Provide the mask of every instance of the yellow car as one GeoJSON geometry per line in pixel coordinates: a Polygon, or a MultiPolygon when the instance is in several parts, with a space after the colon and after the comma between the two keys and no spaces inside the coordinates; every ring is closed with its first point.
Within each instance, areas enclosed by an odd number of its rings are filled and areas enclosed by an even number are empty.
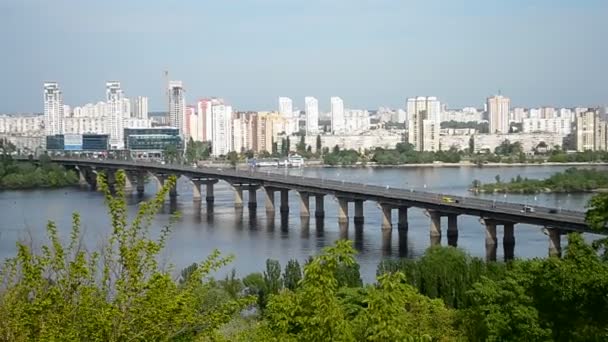
{"type": "Polygon", "coordinates": [[[456,202],[453,198],[449,197],[445,196],[447,197],[443,197],[443,202],[448,203],[454,203],[456,202]]]}

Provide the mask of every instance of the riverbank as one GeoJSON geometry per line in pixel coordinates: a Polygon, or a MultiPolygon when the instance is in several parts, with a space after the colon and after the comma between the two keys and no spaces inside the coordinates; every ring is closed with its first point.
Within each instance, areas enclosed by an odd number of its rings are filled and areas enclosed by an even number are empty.
{"type": "Polygon", "coordinates": [[[483,184],[477,180],[473,181],[472,187],[469,191],[477,193],[519,193],[523,194],[544,193],[562,193],[585,192],[605,192],[608,187],[608,171],[592,169],[583,169],[569,168],[563,172],[559,172],[546,179],[533,179],[523,178],[520,174],[515,178],[505,182],[501,179],[500,175],[496,175],[496,183],[483,184]]]}
{"type": "Polygon", "coordinates": [[[17,162],[10,159],[0,161],[0,191],[5,190],[27,190],[43,188],[49,189],[73,186],[78,184],[78,177],[75,172],[67,170],[61,166],[49,163],[43,163],[39,166],[29,162],[17,162]]]}

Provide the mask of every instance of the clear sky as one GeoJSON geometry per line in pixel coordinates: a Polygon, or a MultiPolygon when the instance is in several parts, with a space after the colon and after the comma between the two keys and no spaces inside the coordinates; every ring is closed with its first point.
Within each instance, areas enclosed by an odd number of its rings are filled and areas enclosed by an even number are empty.
{"type": "Polygon", "coordinates": [[[342,96],[347,108],[403,107],[407,96],[434,95],[451,107],[481,106],[487,96],[499,91],[511,97],[513,105],[532,106],[549,105],[564,106],[608,104],[608,0],[205,0],[0,0],[0,112],[43,111],[42,83],[48,79],[60,82],[66,104],[77,105],[103,100],[105,80],[120,80],[127,96],[149,96],[151,111],[166,108],[163,96],[163,70],[168,69],[172,79],[184,80],[189,104],[202,97],[221,96],[240,110],[276,109],[278,96],[291,96],[296,107],[303,108],[303,96],[317,96],[322,110],[329,109],[329,96],[342,96]]]}

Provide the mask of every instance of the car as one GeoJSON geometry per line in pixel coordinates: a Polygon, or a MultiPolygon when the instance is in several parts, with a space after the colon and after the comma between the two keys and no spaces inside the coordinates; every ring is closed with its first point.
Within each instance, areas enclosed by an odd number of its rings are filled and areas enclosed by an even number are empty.
{"type": "Polygon", "coordinates": [[[521,212],[526,213],[534,213],[535,211],[535,209],[533,207],[529,206],[524,206],[521,211],[521,212]]]}
{"type": "Polygon", "coordinates": [[[558,212],[557,209],[551,208],[553,209],[549,209],[549,213],[550,213],[554,214],[558,212]]]}
{"type": "Polygon", "coordinates": [[[445,196],[445,197],[442,198],[443,202],[448,203],[456,203],[458,202],[453,199],[453,198],[445,196]]]}

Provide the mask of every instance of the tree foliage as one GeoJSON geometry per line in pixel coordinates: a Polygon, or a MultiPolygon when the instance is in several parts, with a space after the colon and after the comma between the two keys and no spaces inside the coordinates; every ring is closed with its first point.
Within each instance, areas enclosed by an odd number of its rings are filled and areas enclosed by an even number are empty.
{"type": "Polygon", "coordinates": [[[116,172],[116,194],[112,195],[103,174],[99,175],[99,183],[108,205],[112,229],[105,246],[99,250],[88,251],[81,244],[81,223],[79,215],[74,214],[70,238],[67,244],[61,243],[56,225],[50,221],[47,227],[50,242],[37,251],[22,243],[17,244],[18,254],[3,265],[1,275],[3,288],[0,294],[0,336],[5,340],[15,341],[46,340],[124,341],[129,340],[147,341],[154,340],[190,340],[196,337],[212,337],[218,335],[218,329],[252,301],[248,296],[224,302],[215,306],[204,306],[205,301],[210,291],[209,283],[204,281],[210,273],[230,261],[215,251],[203,262],[190,269],[182,282],[174,281],[169,272],[160,268],[157,261],[158,253],[164,248],[169,227],[165,227],[158,239],[149,238],[148,229],[154,216],[163,205],[167,193],[177,179],[172,176],[153,200],[141,203],[133,220],[129,222],[124,186],[125,172],[116,172]]]}

